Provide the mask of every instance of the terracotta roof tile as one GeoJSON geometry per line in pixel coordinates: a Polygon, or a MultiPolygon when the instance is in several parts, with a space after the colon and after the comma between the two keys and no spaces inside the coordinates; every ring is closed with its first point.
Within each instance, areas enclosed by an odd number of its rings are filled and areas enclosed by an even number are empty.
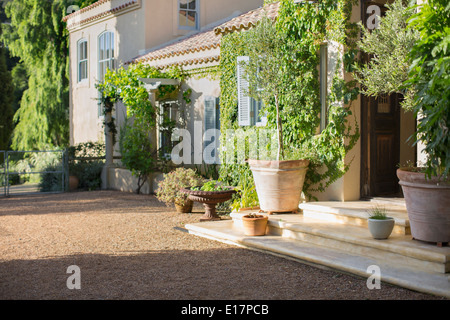
{"type": "Polygon", "coordinates": [[[220,42],[221,36],[216,35],[213,28],[200,32],[186,38],[181,39],[174,43],[135,58],[131,61],[127,63],[146,62],[153,60],[163,59],[171,56],[182,55],[216,48],[220,46],[220,42]]]}
{"type": "Polygon", "coordinates": [[[77,11],[66,16],[62,19],[65,23],[68,19],[90,10],[98,6],[112,0],[99,0],[94,3],[77,11]]]}
{"type": "MultiPolygon", "coordinates": [[[[73,23],[67,26],[69,29],[77,25],[81,25],[81,24],[89,22],[110,14],[112,14],[125,9],[133,5],[139,4],[137,0],[131,0],[121,5],[105,11],[98,14],[82,20],[75,23],[73,23]]],[[[82,10],[75,12],[74,14],[81,11],[82,10]]]]}
{"type": "MultiPolygon", "coordinates": [[[[236,31],[246,30],[256,25],[258,21],[262,18],[265,8],[269,17],[275,19],[277,15],[279,6],[279,1],[251,11],[250,11],[232,19],[220,25],[181,39],[173,43],[145,54],[137,57],[125,63],[126,65],[131,63],[146,62],[168,58],[176,56],[186,55],[192,53],[210,50],[220,47],[221,38],[225,34],[236,31]]],[[[187,58],[182,62],[174,62],[172,65],[189,65],[207,62],[218,61],[219,56],[213,55],[206,58],[187,58]]],[[[166,66],[171,65],[167,63],[166,66]]]]}
{"type": "Polygon", "coordinates": [[[279,1],[274,3],[268,4],[263,7],[253,10],[234,18],[227,22],[219,26],[214,30],[216,34],[224,34],[236,31],[246,30],[256,25],[258,21],[262,18],[265,9],[269,18],[275,19],[278,13],[279,1]]]}

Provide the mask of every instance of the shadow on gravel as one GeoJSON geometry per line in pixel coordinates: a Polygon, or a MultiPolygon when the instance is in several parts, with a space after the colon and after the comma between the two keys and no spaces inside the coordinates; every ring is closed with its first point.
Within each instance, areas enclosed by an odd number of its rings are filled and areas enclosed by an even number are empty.
{"type": "Polygon", "coordinates": [[[136,299],[165,300],[285,300],[315,299],[320,300],[401,299],[441,299],[435,297],[384,284],[380,290],[369,290],[366,286],[366,279],[351,276],[332,271],[319,269],[292,261],[240,248],[195,251],[177,250],[131,253],[119,256],[94,254],[84,254],[39,260],[16,260],[0,263],[0,299],[5,300],[65,299],[98,300],[108,299],[132,300],[136,299]],[[68,289],[67,282],[72,273],[66,273],[68,267],[73,265],[79,266],[81,289],[68,289]]]}

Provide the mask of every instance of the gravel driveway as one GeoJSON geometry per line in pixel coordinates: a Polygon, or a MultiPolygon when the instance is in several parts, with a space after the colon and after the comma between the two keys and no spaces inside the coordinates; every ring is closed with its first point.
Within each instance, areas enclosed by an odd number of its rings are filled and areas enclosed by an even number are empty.
{"type": "Polygon", "coordinates": [[[87,299],[216,300],[292,300],[307,299],[311,300],[398,299],[443,299],[382,283],[381,290],[369,290],[366,285],[366,279],[273,256],[194,236],[182,231],[185,224],[197,222],[203,213],[201,206],[194,206],[194,214],[180,214],[160,203],[153,196],[107,191],[95,191],[48,195],[14,196],[10,198],[0,198],[0,299],[8,300],[39,299],[87,299]],[[67,272],[68,266],[79,266],[81,288],[70,290],[67,286],[68,279],[72,274],[67,272]]]}

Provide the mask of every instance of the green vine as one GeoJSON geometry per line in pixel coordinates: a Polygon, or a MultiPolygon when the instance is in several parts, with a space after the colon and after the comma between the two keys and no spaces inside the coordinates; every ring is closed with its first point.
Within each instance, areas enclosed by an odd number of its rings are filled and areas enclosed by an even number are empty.
{"type": "MultiPolygon", "coordinates": [[[[143,63],[130,65],[127,69],[123,67],[115,70],[109,70],[105,76],[105,80],[101,83],[97,84],[97,88],[101,94],[100,102],[102,103],[105,120],[104,124],[112,135],[114,145],[116,141],[117,127],[113,117],[110,116],[113,111],[116,102],[121,101],[127,108],[127,119],[133,118],[133,122],[125,122],[120,139],[120,145],[122,156],[122,162],[133,174],[138,176],[138,185],[137,192],[139,193],[149,174],[165,164],[165,159],[157,160],[153,151],[153,147],[150,142],[149,135],[156,126],[158,116],[162,116],[162,122],[166,130],[172,130],[175,124],[161,115],[149,99],[149,93],[140,78],[154,78],[177,79],[181,81],[185,80],[186,74],[183,70],[177,67],[171,68],[164,72],[143,63]]],[[[157,99],[164,100],[180,90],[181,85],[161,85],[155,94],[157,99]]],[[[192,91],[189,87],[182,94],[184,100],[187,104],[191,102],[190,96],[192,91]]]]}
{"type": "MultiPolygon", "coordinates": [[[[283,65],[289,72],[294,72],[294,81],[282,84],[286,86],[286,94],[280,101],[280,108],[290,111],[282,113],[283,133],[283,144],[287,150],[302,146],[309,154],[313,154],[304,187],[305,196],[312,197],[312,191],[324,191],[328,186],[346,173],[350,166],[345,157],[354,146],[359,138],[359,129],[357,124],[352,127],[348,118],[352,116],[351,103],[360,93],[354,81],[347,82],[342,79],[341,70],[350,71],[356,59],[355,45],[357,33],[357,25],[350,22],[351,10],[355,0],[324,0],[311,4],[307,2],[300,5],[294,4],[293,0],[281,0],[276,22],[277,32],[285,41],[283,65]],[[320,60],[319,53],[320,45],[326,41],[335,41],[347,49],[337,63],[337,69],[333,79],[328,97],[327,125],[318,135],[318,129],[320,122],[321,105],[320,100],[318,67],[320,60]]],[[[222,38],[220,69],[221,95],[221,146],[226,145],[227,136],[223,134],[229,129],[240,129],[248,135],[259,131],[261,127],[239,127],[237,119],[237,98],[236,57],[243,55],[250,55],[250,48],[246,45],[253,29],[245,32],[237,32],[226,35],[222,38]]],[[[248,165],[244,163],[230,163],[226,160],[234,157],[232,149],[221,152],[222,161],[220,179],[231,185],[239,185],[240,176],[243,170],[249,170],[248,165]]],[[[273,100],[264,101],[268,120],[266,128],[276,128],[276,112],[273,100]]]]}

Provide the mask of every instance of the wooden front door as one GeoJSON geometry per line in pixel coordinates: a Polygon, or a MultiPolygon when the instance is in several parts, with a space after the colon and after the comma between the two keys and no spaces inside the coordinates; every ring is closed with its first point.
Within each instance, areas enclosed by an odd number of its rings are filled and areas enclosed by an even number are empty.
{"type": "MultiPolygon", "coordinates": [[[[386,95],[375,97],[368,97],[363,95],[361,101],[361,114],[362,118],[361,129],[361,140],[362,144],[361,153],[361,197],[367,197],[396,195],[400,190],[396,174],[396,170],[400,160],[400,103],[401,96],[397,94],[386,95]]],[[[367,13],[365,8],[369,5],[373,5],[374,1],[364,1],[362,16],[367,22],[367,13]]],[[[366,57],[367,61],[371,57],[366,57]]]]}

